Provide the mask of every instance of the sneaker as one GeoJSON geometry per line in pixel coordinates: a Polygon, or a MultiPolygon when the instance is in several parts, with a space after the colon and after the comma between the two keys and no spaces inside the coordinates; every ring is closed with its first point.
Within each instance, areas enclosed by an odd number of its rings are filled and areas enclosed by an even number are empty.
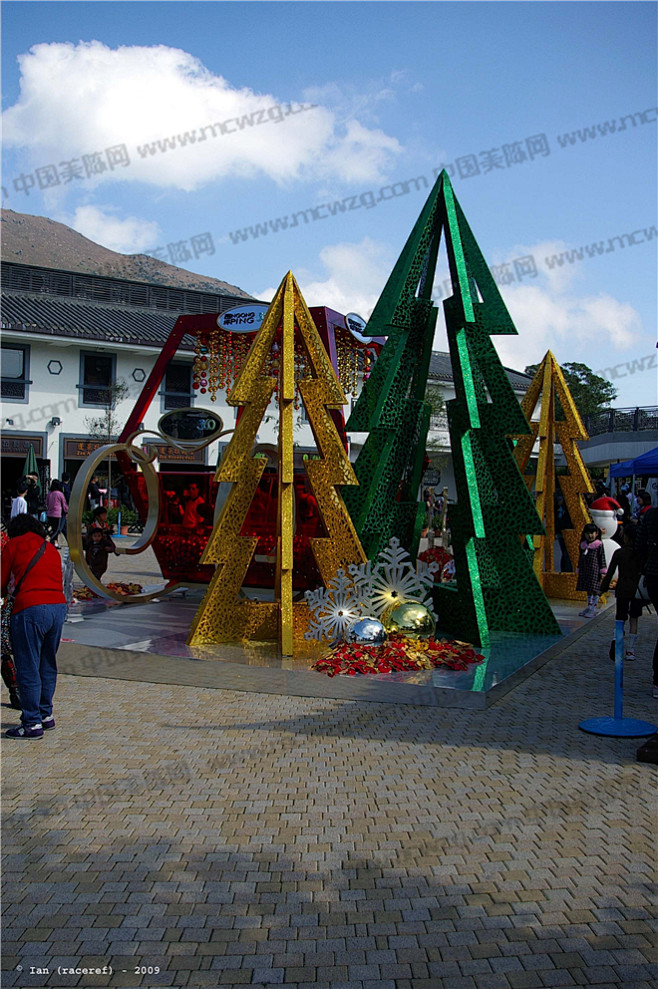
{"type": "Polygon", "coordinates": [[[589,606],[584,613],[584,617],[592,618],[597,616],[598,612],[596,606],[589,606]]]}
{"type": "Polygon", "coordinates": [[[652,694],[653,698],[658,698],[658,685],[653,685],[653,687],[652,694]]]}
{"type": "Polygon", "coordinates": [[[581,610],[578,614],[580,617],[584,617],[588,616],[589,607],[588,605],[585,609],[581,610]]]}
{"type": "Polygon", "coordinates": [[[21,725],[7,730],[5,734],[7,738],[39,738],[43,737],[43,728],[40,723],[32,726],[25,726],[21,725]]]}
{"type": "Polygon", "coordinates": [[[44,730],[51,730],[55,729],[56,725],[54,717],[52,715],[42,719],[42,726],[44,730]]]}
{"type": "Polygon", "coordinates": [[[628,661],[633,661],[635,660],[635,656],[634,651],[627,650],[625,653],[625,661],[630,662],[628,661]]]}

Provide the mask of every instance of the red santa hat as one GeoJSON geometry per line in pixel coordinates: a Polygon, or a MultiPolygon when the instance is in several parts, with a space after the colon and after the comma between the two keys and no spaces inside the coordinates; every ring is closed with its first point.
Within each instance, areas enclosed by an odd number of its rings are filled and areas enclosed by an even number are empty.
{"type": "Polygon", "coordinates": [[[607,496],[601,496],[593,501],[590,505],[590,510],[611,512],[618,517],[623,516],[623,510],[618,502],[614,498],[607,496]]]}

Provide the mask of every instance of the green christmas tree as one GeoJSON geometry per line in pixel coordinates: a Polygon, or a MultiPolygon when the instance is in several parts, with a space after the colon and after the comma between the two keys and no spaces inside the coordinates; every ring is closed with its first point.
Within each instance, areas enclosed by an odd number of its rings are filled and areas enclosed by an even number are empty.
{"type": "Polygon", "coordinates": [[[456,586],[440,586],[435,593],[442,627],[487,645],[491,630],[532,634],[560,634],[560,629],[532,567],[532,559],[527,550],[527,538],[545,531],[515,460],[511,437],[532,432],[491,340],[491,336],[517,332],[444,171],[439,180],[439,194],[453,293],[444,306],[456,395],[447,405],[458,504],[450,509],[450,524],[456,569],[456,586]]]}
{"type": "Polygon", "coordinates": [[[441,229],[437,221],[439,203],[434,190],[429,198],[392,272],[368,323],[368,333],[372,336],[385,336],[387,340],[346,424],[346,430],[369,434],[353,466],[360,486],[344,490],[343,496],[366,554],[373,560],[396,536],[412,557],[416,556],[425,509],[418,501],[431,411],[431,405],[424,401],[437,316],[431,297],[441,229]]]}
{"type": "Polygon", "coordinates": [[[490,631],[559,634],[559,627],[533,570],[526,537],[545,531],[514,459],[512,437],[530,433],[530,428],[491,340],[491,334],[516,334],[516,329],[456,198],[445,170],[436,183],[372,315],[368,328],[371,334],[389,337],[347,424],[348,430],[371,430],[354,468],[362,488],[349,492],[349,507],[366,552],[371,556],[394,534],[413,552],[422,520],[422,507],[417,504],[430,410],[423,401],[437,313],[430,300],[440,240],[444,235],[453,291],[444,308],[456,395],[447,408],[458,503],[450,508],[450,524],[456,571],[455,584],[438,586],[435,592],[441,630],[487,645],[490,631]]]}

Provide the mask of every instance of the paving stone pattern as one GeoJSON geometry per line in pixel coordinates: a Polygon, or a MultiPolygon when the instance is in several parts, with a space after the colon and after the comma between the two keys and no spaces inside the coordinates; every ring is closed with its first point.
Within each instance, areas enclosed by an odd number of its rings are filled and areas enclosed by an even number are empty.
{"type": "MultiPolygon", "coordinates": [[[[57,729],[38,741],[4,740],[4,899],[3,986],[240,986],[353,989],[522,989],[585,986],[649,989],[656,984],[654,921],[656,767],[634,761],[640,740],[601,738],[578,731],[580,719],[612,713],[613,675],[607,653],[614,617],[598,618],[586,635],[489,709],[475,712],[254,693],[61,675],[56,696],[57,729]],[[112,965],[113,976],[57,975],[56,968],[112,965]],[[139,965],[161,968],[159,974],[134,975],[139,965]],[[51,972],[30,975],[30,966],[51,972]]],[[[625,714],[656,721],[658,704],[651,699],[650,656],[658,622],[642,618],[637,661],[626,670],[625,714]]],[[[3,728],[15,722],[14,713],[3,707],[3,728]]]]}

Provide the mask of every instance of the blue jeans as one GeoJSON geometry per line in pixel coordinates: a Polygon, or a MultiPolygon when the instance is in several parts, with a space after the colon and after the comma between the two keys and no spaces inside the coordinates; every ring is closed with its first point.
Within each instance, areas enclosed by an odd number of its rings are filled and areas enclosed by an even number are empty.
{"type": "Polygon", "coordinates": [[[17,679],[22,710],[21,723],[27,727],[40,723],[52,714],[52,699],[55,691],[57,674],[56,658],[67,610],[66,604],[44,604],[26,608],[11,617],[11,630],[17,679]]]}

